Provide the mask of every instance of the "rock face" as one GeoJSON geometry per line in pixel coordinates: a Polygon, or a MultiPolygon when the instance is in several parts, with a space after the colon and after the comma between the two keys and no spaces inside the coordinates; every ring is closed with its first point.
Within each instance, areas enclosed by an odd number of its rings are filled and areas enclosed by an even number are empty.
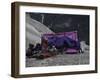
{"type": "Polygon", "coordinates": [[[53,31],[52,31],[46,26],[38,21],[37,21],[33,19],[27,14],[26,15],[26,50],[28,47],[29,43],[36,44],[37,43],[41,43],[41,35],[47,33],[53,33],[53,31]]]}
{"type": "Polygon", "coordinates": [[[78,65],[83,64],[81,65],[89,64],[89,52],[88,51],[82,54],[78,53],[79,54],[61,54],[48,58],[41,60],[37,60],[34,58],[26,58],[26,67],[39,67],[52,66],[62,66],[67,65],[65,66],[70,65],[78,65]]]}

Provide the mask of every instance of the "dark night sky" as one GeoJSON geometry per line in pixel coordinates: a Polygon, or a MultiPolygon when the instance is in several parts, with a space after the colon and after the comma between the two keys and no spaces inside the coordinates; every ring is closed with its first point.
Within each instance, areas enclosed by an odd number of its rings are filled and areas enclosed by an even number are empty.
{"type": "Polygon", "coordinates": [[[43,24],[50,28],[51,30],[57,33],[58,32],[64,32],[77,30],[78,32],[79,40],[82,41],[82,40],[86,41],[87,44],[89,44],[89,15],[73,15],[69,14],[71,15],[67,14],[53,14],[49,13],[51,14],[47,13],[27,13],[30,14],[31,18],[32,18],[40,22],[41,22],[42,19],[41,14],[45,15],[44,16],[43,24]]]}

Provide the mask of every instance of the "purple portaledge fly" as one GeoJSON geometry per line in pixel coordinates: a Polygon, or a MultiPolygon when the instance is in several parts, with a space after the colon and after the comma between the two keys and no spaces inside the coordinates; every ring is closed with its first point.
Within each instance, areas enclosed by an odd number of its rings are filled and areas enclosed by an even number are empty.
{"type": "Polygon", "coordinates": [[[63,49],[63,51],[65,51],[67,53],[78,53],[79,52],[81,48],[80,47],[80,43],[78,37],[77,31],[73,31],[69,32],[65,32],[57,33],[52,33],[48,34],[50,33],[46,34],[43,34],[41,40],[42,38],[42,43],[43,45],[45,41],[47,43],[44,45],[41,46],[46,48],[45,49],[49,46],[54,46],[58,49],[63,49]]]}

